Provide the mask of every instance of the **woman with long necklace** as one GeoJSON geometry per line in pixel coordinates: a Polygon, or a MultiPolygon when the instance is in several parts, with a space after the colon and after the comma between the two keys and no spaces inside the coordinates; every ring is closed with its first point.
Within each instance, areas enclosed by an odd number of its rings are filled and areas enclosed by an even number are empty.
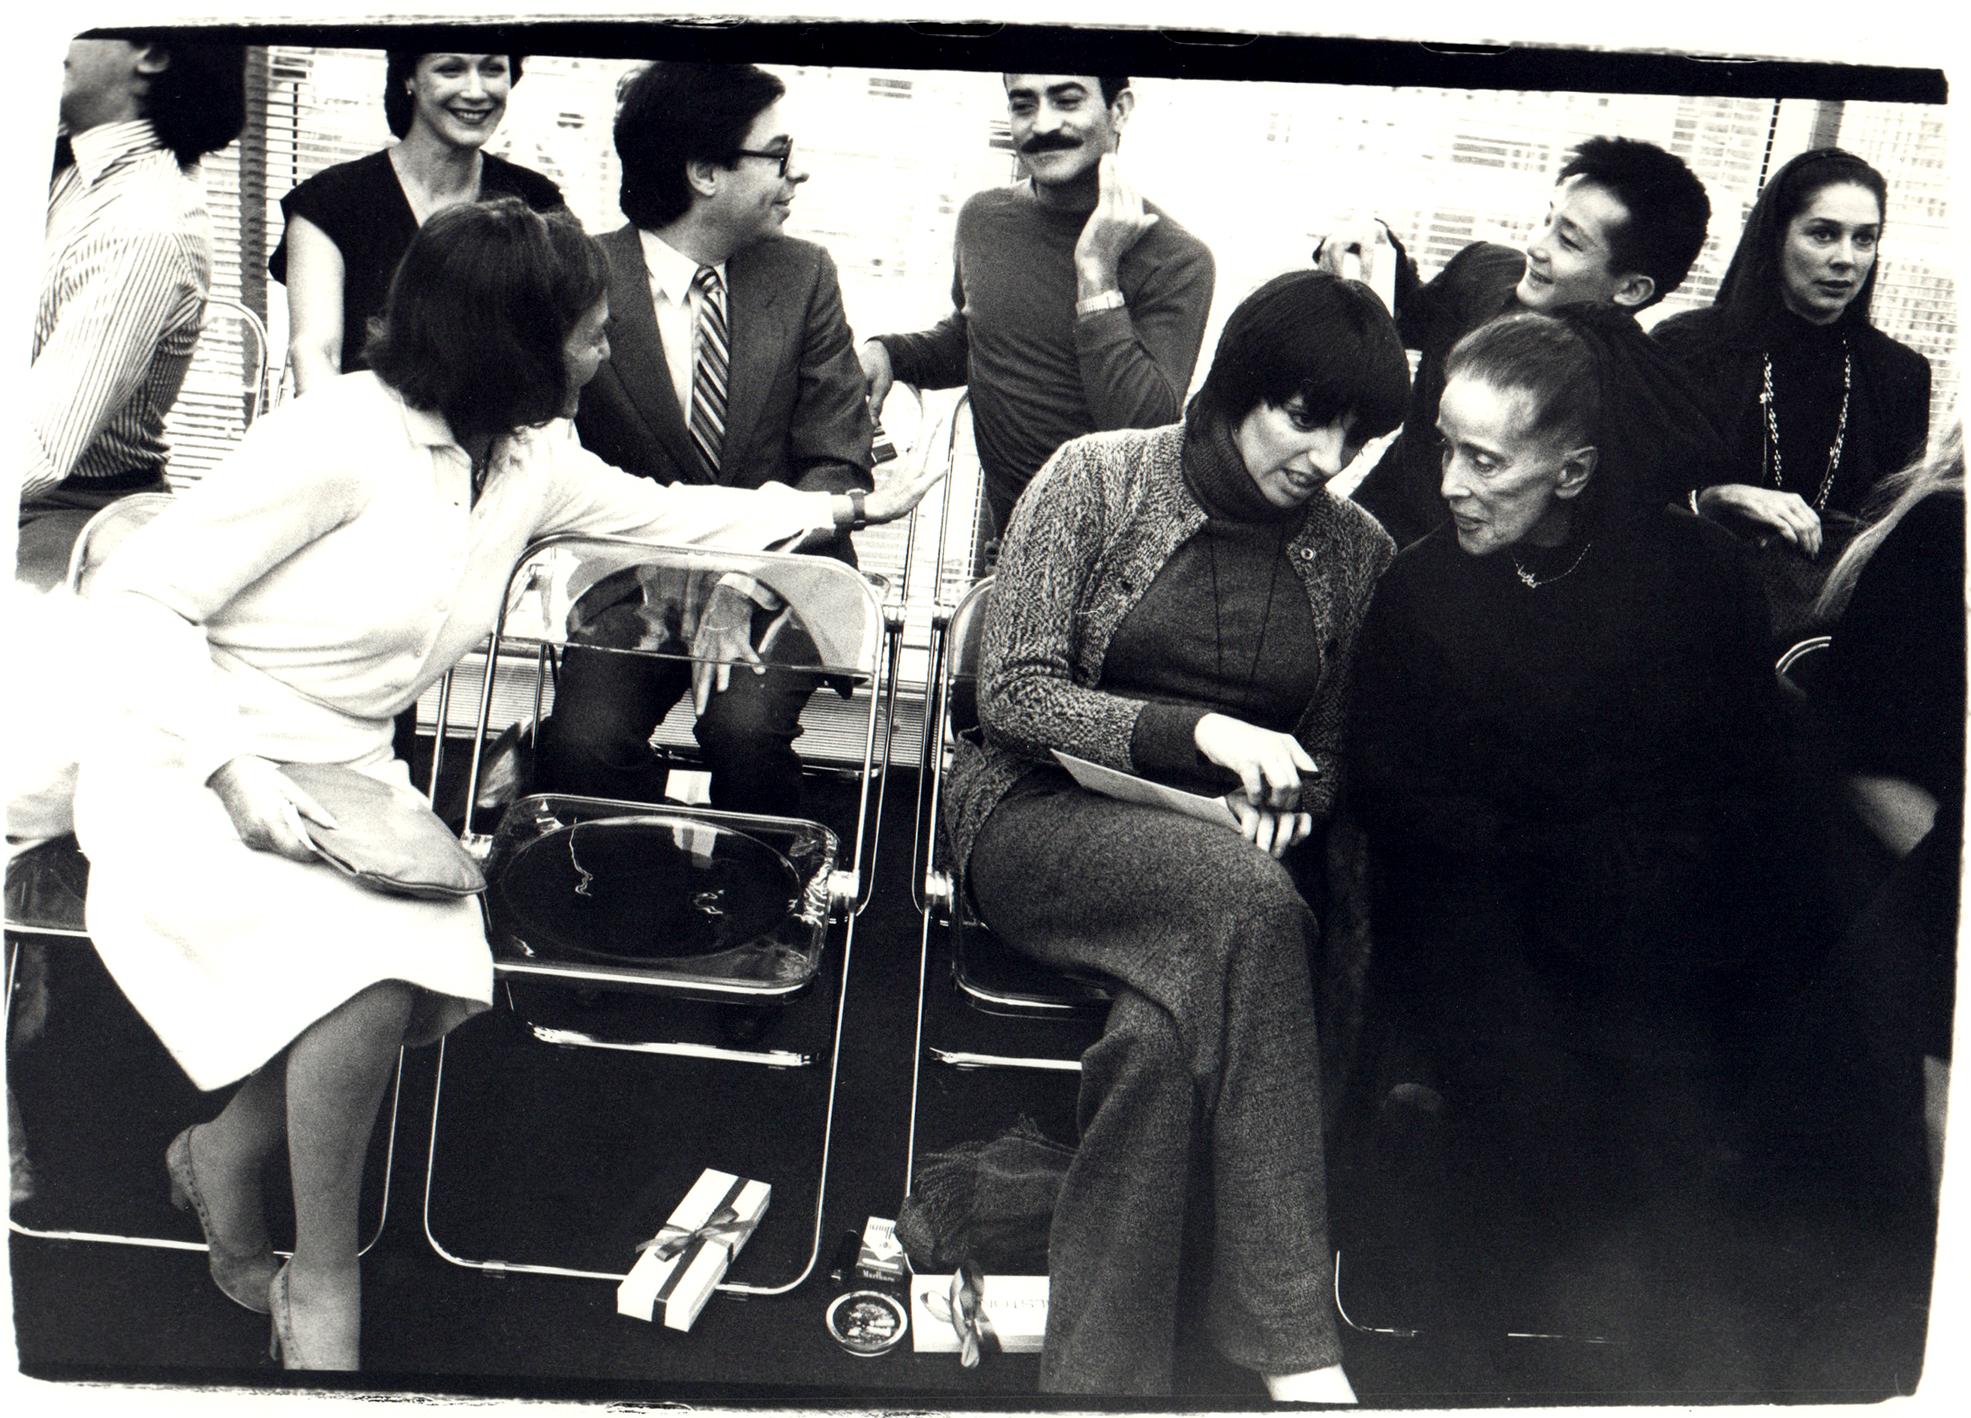
{"type": "Polygon", "coordinates": [[[1042,1387],[1090,1395],[1171,1392],[1182,1262],[1195,1258],[1210,1276],[1198,1329],[1229,1360],[1262,1376],[1277,1400],[1352,1401],[1336,1334],[1321,1135],[1322,1089],[1308,957],[1319,936],[1305,843],[1325,824],[1340,782],[1341,718],[1355,631],[1394,545],[1367,514],[1324,488],[1367,440],[1395,427],[1407,397],[1407,369],[1391,319],[1367,286],[1301,271],[1262,285],[1229,318],[1206,380],[1179,425],[1090,435],[1064,444],[1027,489],[1008,526],[985,630],[979,689],[982,744],[960,744],[948,788],[954,852],[985,921],[1010,947],[1053,965],[1106,976],[1115,990],[1104,1036],[1081,1060],[1081,1144],[1053,1213],[1042,1387]],[[1225,794],[1238,829],[1084,791],[1049,756],[1056,749],[1196,791],[1225,794]],[[1186,1254],[1185,1221],[1195,1205],[1213,1218],[1205,1252],[1186,1254]]]}
{"type": "MultiPolygon", "coordinates": [[[[1923,355],[1876,329],[1869,319],[1886,208],[1886,182],[1876,169],[1843,149],[1823,148],[1804,153],[1779,168],[1758,197],[1713,306],[1666,319],[1654,334],[1698,376],[1729,449],[1733,479],[1692,490],[1689,501],[1701,514],[1760,536],[1777,538],[1808,561],[1818,559],[1824,545],[1839,551],[1876,482],[1923,455],[1929,421],[1931,369],[1923,355]]],[[[1787,632],[1800,627],[1799,609],[1781,599],[1774,607],[1787,632]]],[[[1818,588],[1819,577],[1800,575],[1805,600],[1818,588]]]]}
{"type": "Polygon", "coordinates": [[[287,286],[290,322],[290,359],[297,393],[340,373],[369,367],[364,351],[368,324],[382,310],[392,275],[420,225],[447,206],[499,196],[517,196],[538,212],[565,206],[557,184],[540,174],[481,151],[501,122],[511,89],[523,74],[521,55],[389,51],[383,103],[388,127],[399,142],[363,158],[333,166],[301,183],[282,199],[285,233],[269,260],[270,275],[287,286]]]}
{"type": "MultiPolygon", "coordinates": [[[[1438,418],[1449,525],[1405,550],[1380,583],[1359,643],[1349,730],[1349,804],[1370,838],[1373,1013],[1411,1073],[1391,1081],[1390,1101],[1426,1100],[1457,1177],[1441,1193],[1469,1206],[1482,1260],[1473,1284],[1498,1284],[1513,1266],[1572,1265],[1616,1235],[1635,1240],[1616,1275],[1641,1278],[1639,1300],[1695,1302],[1670,1257],[1706,1251],[1681,1219],[1701,1215],[1700,1179],[1733,1137],[1732,1050],[1752,1047],[1764,1015],[1750,1004],[1772,985],[1761,903],[1783,876],[1785,836],[1771,830],[1775,792],[1784,779],[1780,713],[1756,584],[1730,536],[1657,498],[1660,477],[1641,466],[1655,442],[1624,435],[1675,386],[1640,389],[1650,342],[1629,322],[1570,307],[1561,317],[1519,314],[1482,327],[1452,349],[1438,418]]],[[[1522,1272],[1501,1298],[1526,1322],[1634,1332],[1636,1313],[1528,1311],[1550,1271],[1522,1272]]],[[[1606,1272],[1582,1290],[1597,1304],[1621,1297],[1606,1272]]],[[[1429,1229],[1409,1215],[1406,1242],[1429,1229]]]]}

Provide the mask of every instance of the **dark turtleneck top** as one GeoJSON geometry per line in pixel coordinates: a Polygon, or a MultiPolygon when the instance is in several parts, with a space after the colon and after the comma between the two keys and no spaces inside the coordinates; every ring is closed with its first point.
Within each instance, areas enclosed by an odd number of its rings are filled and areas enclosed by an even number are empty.
{"type": "MultiPolygon", "coordinates": [[[[1829,463],[1829,450],[1839,425],[1843,393],[1844,357],[1848,344],[1843,324],[1814,325],[1781,306],[1764,321],[1764,345],[1773,365],[1774,410],[1779,436],[1781,486],[1815,506],[1829,463]]],[[[1862,460],[1847,448],[1844,435],[1842,457],[1829,490],[1827,506],[1851,511],[1853,501],[1845,495],[1861,480],[1856,464],[1862,460]]],[[[1769,436],[1762,444],[1762,485],[1773,486],[1769,436]]]]}
{"type": "Polygon", "coordinates": [[[1692,371],[1727,443],[1729,480],[1756,486],[1774,486],[1766,455],[1768,436],[1761,397],[1764,355],[1771,353],[1784,488],[1815,504],[1842,406],[1843,341],[1852,367],[1848,421],[1841,458],[1825,507],[1836,514],[1859,515],[1877,481],[1922,455],[1928,435],[1931,374],[1926,358],[1852,315],[1829,326],[1814,326],[1778,304],[1748,328],[1732,328],[1717,307],[1678,314],[1655,327],[1654,336],[1692,371]]]}
{"type": "Polygon", "coordinates": [[[1206,713],[1219,712],[1280,732],[1291,731],[1314,693],[1319,653],[1311,609],[1286,558],[1287,543],[1303,523],[1305,507],[1277,508],[1263,497],[1240,457],[1229,428],[1217,420],[1197,420],[1186,435],[1182,468],[1185,485],[1209,516],[1202,529],[1179,546],[1117,628],[1104,667],[1104,687],[1150,702],[1132,738],[1132,757],[1159,780],[1214,791],[1227,787],[1226,774],[1198,757],[1193,736],[1196,724],[1206,713]]]}

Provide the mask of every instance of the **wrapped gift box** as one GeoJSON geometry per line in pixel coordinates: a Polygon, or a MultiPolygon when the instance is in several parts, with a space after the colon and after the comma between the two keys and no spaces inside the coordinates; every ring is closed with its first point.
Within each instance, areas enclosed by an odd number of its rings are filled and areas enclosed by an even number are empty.
{"type": "Polygon", "coordinates": [[[660,1312],[665,1327],[688,1332],[768,1206],[772,1189],[766,1183],[707,1168],[674,1210],[664,1227],[642,1247],[637,1263],[618,1286],[617,1313],[648,1321],[660,1312]]]}
{"type": "MultiPolygon", "coordinates": [[[[1049,1286],[1048,1276],[1013,1275],[987,1275],[980,1278],[977,1288],[980,1313],[996,1338],[999,1350],[1008,1353],[1037,1353],[1041,1349],[1046,1326],[1049,1286]]],[[[952,1302],[953,1276],[949,1274],[915,1274],[910,1280],[911,1330],[916,1353],[964,1353],[962,1318],[954,1319],[952,1302]]]]}

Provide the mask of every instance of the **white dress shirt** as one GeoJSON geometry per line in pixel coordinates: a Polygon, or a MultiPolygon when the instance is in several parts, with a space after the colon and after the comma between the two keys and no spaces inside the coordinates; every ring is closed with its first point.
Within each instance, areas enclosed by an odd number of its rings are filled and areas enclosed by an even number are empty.
{"type": "MultiPolygon", "coordinates": [[[[703,297],[694,285],[700,263],[673,248],[649,230],[639,228],[638,235],[645,262],[652,301],[662,346],[681,413],[689,421],[697,316],[703,297]]],[[[724,261],[713,265],[722,285],[727,281],[724,261]]]]}

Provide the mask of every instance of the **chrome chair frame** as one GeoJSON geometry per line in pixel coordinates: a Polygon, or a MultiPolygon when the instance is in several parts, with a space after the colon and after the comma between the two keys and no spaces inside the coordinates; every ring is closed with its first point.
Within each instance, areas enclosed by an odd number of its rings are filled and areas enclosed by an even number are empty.
{"type": "MultiPolygon", "coordinates": [[[[725,1281],[716,1288],[730,1294],[784,1294],[804,1283],[819,1261],[847,990],[856,922],[871,900],[875,859],[873,841],[888,778],[890,732],[878,734],[878,721],[893,727],[904,608],[896,590],[880,600],[874,583],[862,577],[868,648],[858,666],[825,666],[868,679],[871,692],[859,774],[857,811],[848,867],[834,870],[828,883],[829,919],[842,926],[841,962],[837,973],[813,1221],[804,1262],[792,1277],[773,1284],[725,1281]]],[[[723,552],[640,543],[630,539],[561,535],[542,539],[522,551],[509,574],[506,597],[489,639],[466,785],[462,843],[477,856],[486,854],[492,839],[473,830],[501,645],[509,639],[509,619],[523,597],[545,589],[533,573],[541,558],[561,548],[608,547],[626,555],[650,551],[698,563],[701,573],[756,570],[778,564],[813,569],[815,557],[723,552]]],[[[526,1274],[619,1282],[626,1273],[458,1254],[435,1234],[431,1203],[437,1186],[439,1136],[448,1040],[439,1041],[422,1214],[426,1240],[436,1254],[451,1264],[495,1275],[526,1274]]],[[[612,1042],[569,1031],[544,1031],[535,1027],[535,1038],[556,1045],[784,1068],[812,1067],[814,1055],[782,1050],[743,1049],[679,1040],[612,1042]]],[[[642,976],[632,977],[593,967],[515,962],[495,958],[495,979],[529,976],[690,998],[705,998],[707,985],[673,989],[642,976]]],[[[810,979],[790,990],[775,988],[731,989],[732,997],[767,1003],[807,987],[810,979]]],[[[533,709],[535,725],[539,723],[545,686],[537,679],[533,709]]],[[[622,803],[630,811],[649,812],[650,804],[622,803]]],[[[666,815],[689,815],[691,809],[665,809],[666,815]]]]}
{"type": "Polygon", "coordinates": [[[958,1069],[1018,1070],[1080,1074],[1080,1057],[951,1049],[925,1037],[934,979],[933,940],[940,928],[950,944],[948,978],[952,992],[977,1012],[1015,1019],[1063,1021],[1094,1018],[1106,1011],[1110,999],[1097,983],[1064,980],[1062,992],[1000,991],[968,974],[959,932],[983,933],[985,927],[968,911],[962,877],[955,864],[941,863],[940,835],[944,778],[952,756],[954,695],[960,680],[972,671],[992,580],[988,577],[974,585],[948,616],[940,615],[934,625],[932,684],[926,715],[924,773],[931,781],[917,846],[925,865],[920,898],[920,972],[905,1183],[908,1192],[917,1150],[918,1113],[924,1061],[958,1069]]]}
{"type": "MultiPolygon", "coordinates": [[[[171,493],[141,493],[117,500],[97,512],[84,526],[71,552],[66,584],[71,593],[83,594],[90,574],[123,538],[173,503],[171,493]],[[111,538],[108,548],[97,550],[105,538],[111,538]]],[[[4,922],[6,949],[5,999],[0,1002],[0,1029],[11,1044],[12,1008],[23,946],[32,941],[89,942],[83,921],[21,920],[9,916],[4,922]]],[[[19,1221],[9,1209],[8,1229],[17,1235],[35,1238],[202,1252],[209,1250],[204,1242],[65,1228],[34,1228],[19,1221]]],[[[381,1236],[387,1223],[404,1063],[401,1049],[391,1086],[381,1202],[374,1227],[358,1254],[365,1253],[381,1236]]]]}
{"type": "Polygon", "coordinates": [[[1827,633],[1806,638],[1788,648],[1778,659],[1775,666],[1775,674],[1784,682],[1796,689],[1800,688],[1793,680],[1793,672],[1801,662],[1831,647],[1833,637],[1827,633]]]}

